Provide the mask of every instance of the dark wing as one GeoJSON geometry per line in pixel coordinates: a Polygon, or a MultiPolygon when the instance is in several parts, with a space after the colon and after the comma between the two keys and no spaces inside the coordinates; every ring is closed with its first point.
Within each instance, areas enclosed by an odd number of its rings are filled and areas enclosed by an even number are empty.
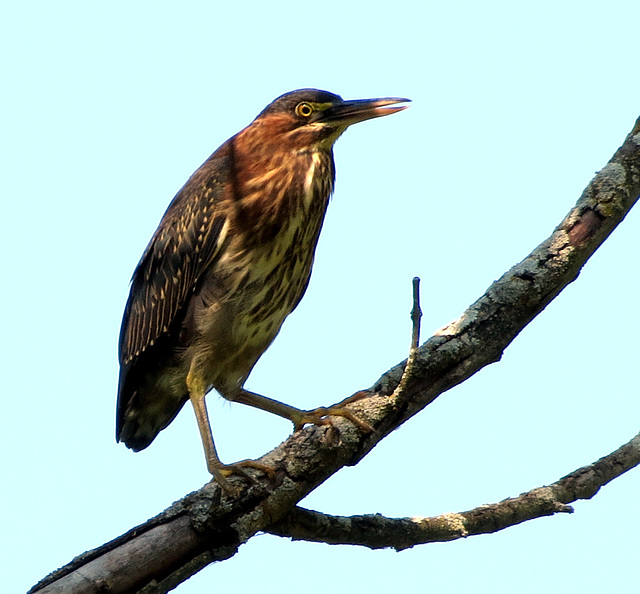
{"type": "Polygon", "coordinates": [[[220,208],[224,190],[224,181],[218,174],[224,170],[224,160],[214,154],[190,179],[175,197],[167,210],[133,274],[132,284],[122,323],[119,347],[121,365],[128,366],[163,334],[167,332],[177,313],[184,304],[203,273],[217,257],[224,239],[225,218],[220,208]]]}

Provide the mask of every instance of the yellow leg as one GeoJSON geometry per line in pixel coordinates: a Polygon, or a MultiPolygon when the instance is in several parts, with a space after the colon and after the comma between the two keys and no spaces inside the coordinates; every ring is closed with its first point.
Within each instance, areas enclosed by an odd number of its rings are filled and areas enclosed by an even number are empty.
{"type": "Polygon", "coordinates": [[[219,459],[213,438],[212,432],[205,401],[205,388],[204,384],[194,371],[193,365],[186,380],[190,400],[194,410],[204,450],[206,462],[208,470],[214,477],[218,484],[228,492],[234,491],[224,476],[223,472],[224,466],[219,459]]]}
{"type": "Polygon", "coordinates": [[[332,416],[342,416],[367,432],[372,432],[374,428],[343,406],[365,396],[359,393],[331,407],[322,407],[309,411],[305,411],[250,391],[244,389],[232,399],[237,402],[263,410],[290,420],[294,425],[294,430],[299,430],[306,424],[326,425],[332,422],[325,417],[332,416]]]}
{"type": "Polygon", "coordinates": [[[213,476],[217,483],[229,494],[234,495],[237,490],[225,479],[235,472],[254,481],[242,468],[253,468],[263,471],[273,479],[275,468],[250,460],[245,460],[229,465],[223,464],[220,460],[214,442],[205,400],[205,388],[204,384],[194,371],[193,365],[186,381],[190,398],[195,414],[204,449],[206,462],[208,470],[213,476]]]}

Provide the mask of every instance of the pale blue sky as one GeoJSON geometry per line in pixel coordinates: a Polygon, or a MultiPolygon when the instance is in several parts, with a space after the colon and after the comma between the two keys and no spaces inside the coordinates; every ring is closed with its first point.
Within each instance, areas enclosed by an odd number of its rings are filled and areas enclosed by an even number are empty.
{"type": "MultiPolygon", "coordinates": [[[[71,557],[121,534],[208,480],[193,414],[187,407],[149,449],[136,455],[114,441],[117,336],[132,270],[172,196],[205,158],[279,94],[303,86],[323,88],[350,98],[403,95],[414,100],[407,112],[353,127],[336,144],[337,184],[319,245],[313,278],[306,297],[249,379],[246,387],[304,408],[332,403],[370,384],[407,354],[412,276],[423,277],[423,338],[455,318],[499,276],[546,238],[623,140],[640,113],[638,66],[639,2],[383,2],[308,3],[116,2],[26,2],[5,6],[0,22],[2,61],[0,172],[4,228],[0,241],[4,255],[2,372],[4,398],[2,527],[3,591],[20,593],[71,557]]],[[[516,339],[501,361],[447,394],[381,444],[357,468],[344,470],[312,494],[303,505],[335,514],[434,515],[496,501],[552,481],[618,447],[637,433],[640,407],[637,377],[640,213],[633,211],[572,285],[516,339]]],[[[576,514],[535,521],[496,534],[399,553],[289,542],[269,536],[256,537],[230,561],[206,569],[177,591],[267,592],[428,591],[445,593],[628,592],[637,589],[640,471],[634,471],[605,488],[593,501],[577,503],[576,514]]],[[[213,393],[208,398],[220,455],[227,461],[260,455],[288,436],[291,426],[276,417],[223,402],[213,393]]]]}

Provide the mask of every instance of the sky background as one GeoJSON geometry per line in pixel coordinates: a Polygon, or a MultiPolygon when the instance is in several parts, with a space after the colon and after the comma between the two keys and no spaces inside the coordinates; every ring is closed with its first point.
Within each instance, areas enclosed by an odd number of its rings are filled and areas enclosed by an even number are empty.
{"type": "MultiPolygon", "coordinates": [[[[406,357],[410,337],[411,277],[422,277],[423,339],[458,316],[497,278],[548,236],[621,143],[640,114],[638,66],[639,2],[435,2],[429,1],[316,3],[292,2],[59,2],[6,3],[0,19],[1,81],[0,157],[3,339],[1,351],[3,406],[1,503],[3,592],[23,592],[52,570],[151,517],[208,480],[195,421],[188,406],[145,452],[135,454],[114,440],[118,332],[132,271],[172,196],[204,159],[281,93],[310,85],[350,98],[405,96],[413,100],[410,110],[353,127],[336,144],[337,184],[322,233],[309,291],[246,383],[248,388],[306,409],[334,402],[374,383],[383,372],[406,357]]],[[[640,212],[632,212],[573,282],[515,341],[501,360],[446,394],[378,446],[357,468],[344,469],[309,496],[302,505],[332,514],[434,515],[494,502],[550,482],[612,451],[638,432],[640,409],[638,379],[640,212]]],[[[181,593],[227,592],[426,591],[447,593],[628,592],[637,589],[640,469],[607,485],[592,501],[576,503],[576,513],[537,520],[494,534],[396,552],[292,542],[263,534],[251,540],[232,560],[208,567],[177,590],[181,593]]],[[[224,461],[260,456],[290,435],[290,424],[266,413],[228,404],[212,393],[208,401],[218,448],[224,461]]]]}

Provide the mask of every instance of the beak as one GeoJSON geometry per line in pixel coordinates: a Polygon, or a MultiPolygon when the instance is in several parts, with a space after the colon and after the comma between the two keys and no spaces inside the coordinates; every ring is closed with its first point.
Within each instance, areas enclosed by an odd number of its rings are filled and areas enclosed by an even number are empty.
{"type": "Polygon", "coordinates": [[[391,97],[389,98],[383,98],[356,100],[345,101],[337,104],[324,111],[319,113],[318,122],[336,125],[345,128],[350,125],[370,119],[389,115],[406,109],[409,105],[403,105],[399,106],[394,104],[401,103],[410,102],[410,99],[391,97]]]}

